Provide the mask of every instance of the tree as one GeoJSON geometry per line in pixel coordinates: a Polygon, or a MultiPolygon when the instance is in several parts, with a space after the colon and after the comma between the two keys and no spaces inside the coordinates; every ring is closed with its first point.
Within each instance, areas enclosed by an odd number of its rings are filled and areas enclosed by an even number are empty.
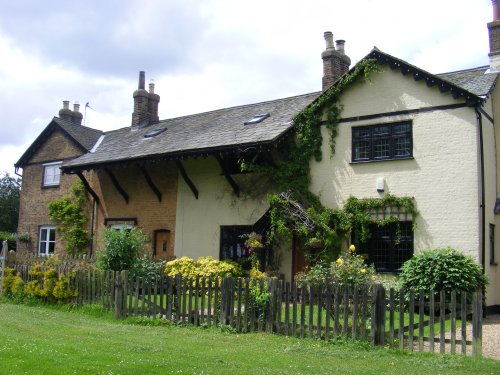
{"type": "Polygon", "coordinates": [[[0,179],[0,231],[4,231],[12,233],[17,232],[19,209],[19,203],[21,179],[19,178],[10,177],[8,173],[4,172],[3,176],[0,179]]]}

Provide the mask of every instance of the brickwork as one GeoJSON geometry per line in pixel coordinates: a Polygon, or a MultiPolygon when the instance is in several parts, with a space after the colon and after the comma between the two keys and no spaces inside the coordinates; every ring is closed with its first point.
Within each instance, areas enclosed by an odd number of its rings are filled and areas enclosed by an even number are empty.
{"type": "Polygon", "coordinates": [[[490,50],[490,56],[500,54],[500,20],[497,20],[490,23],[488,23],[489,36],[490,50]]]}
{"type": "MultiPolygon", "coordinates": [[[[62,175],[60,181],[60,185],[56,187],[42,187],[44,167],[44,162],[76,157],[82,153],[61,131],[55,131],[46,141],[31,159],[30,164],[23,168],[23,173],[19,212],[19,220],[18,233],[23,234],[28,233],[31,239],[31,243],[18,243],[18,249],[22,252],[29,252],[33,253],[37,252],[39,226],[43,225],[52,224],[49,218],[47,207],[48,203],[67,194],[75,181],[77,177],[69,175],[62,175]]],[[[63,247],[61,241],[58,241],[56,236],[56,252],[63,252],[63,247]]]]}
{"type": "Polygon", "coordinates": [[[96,232],[95,237],[98,241],[102,234],[105,219],[116,218],[137,218],[137,226],[143,229],[148,237],[147,255],[153,255],[154,230],[170,230],[170,240],[167,251],[167,256],[174,256],[175,227],[177,194],[177,169],[173,163],[164,162],[146,167],[147,172],[162,195],[161,203],[148,184],[141,170],[135,166],[129,166],[125,168],[112,169],[112,172],[129,197],[128,204],[114,186],[108,174],[103,170],[98,171],[89,179],[93,188],[102,200],[96,216],[96,232]]]}

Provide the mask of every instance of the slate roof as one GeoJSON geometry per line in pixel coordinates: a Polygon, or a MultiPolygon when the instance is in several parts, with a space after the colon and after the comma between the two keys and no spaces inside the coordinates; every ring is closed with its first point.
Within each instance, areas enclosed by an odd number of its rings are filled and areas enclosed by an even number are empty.
{"type": "Polygon", "coordinates": [[[60,130],[81,149],[83,153],[89,152],[103,133],[102,131],[84,126],[75,124],[69,121],[54,117],[51,121],[30,146],[15,165],[16,168],[21,168],[28,163],[31,158],[43,143],[56,129],[60,130]]]}
{"type": "Polygon", "coordinates": [[[498,75],[495,73],[487,73],[489,66],[475,68],[439,74],[437,76],[453,83],[481,97],[487,97],[495,85],[498,75]]]}
{"type": "MultiPolygon", "coordinates": [[[[291,121],[294,116],[320,96],[322,92],[318,92],[298,96],[218,110],[204,113],[164,120],[156,124],[133,131],[129,127],[105,133],[105,137],[94,152],[87,153],[76,159],[64,163],[62,169],[69,173],[79,170],[93,169],[105,165],[135,161],[139,162],[155,159],[173,159],[191,156],[207,155],[216,152],[236,152],[240,151],[270,149],[292,129],[293,125],[291,121]],[[243,124],[254,116],[269,113],[270,117],[259,123],[251,125],[243,124]],[[167,129],[154,137],[144,138],[145,134],[156,129],[167,129]]],[[[375,47],[364,59],[375,58],[380,65],[387,65],[392,69],[400,70],[403,75],[413,75],[415,80],[424,80],[429,87],[437,86],[442,93],[448,92],[456,99],[463,99],[469,105],[480,104],[493,88],[498,74],[484,74],[487,67],[471,69],[437,75],[430,73],[393,56],[381,51],[375,47]]]]}
{"type": "Polygon", "coordinates": [[[134,160],[161,159],[173,159],[188,156],[200,155],[218,152],[270,148],[292,128],[292,118],[321,94],[317,92],[298,96],[229,108],[165,120],[134,131],[129,127],[106,133],[104,138],[95,151],[84,155],[63,165],[63,170],[84,169],[92,168],[100,165],[134,160]],[[267,113],[271,116],[258,123],[247,125],[243,124],[257,115],[267,113]],[[163,128],[167,129],[155,137],[145,138],[145,134],[153,130],[163,128]]]}

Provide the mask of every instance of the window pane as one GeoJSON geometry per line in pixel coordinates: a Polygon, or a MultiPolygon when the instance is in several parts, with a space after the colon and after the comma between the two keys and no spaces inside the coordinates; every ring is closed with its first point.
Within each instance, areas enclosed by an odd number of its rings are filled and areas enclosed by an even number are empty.
{"type": "Polygon", "coordinates": [[[406,133],[410,132],[410,124],[406,123],[404,124],[399,124],[394,126],[393,133],[396,134],[406,133]]]}
{"type": "Polygon", "coordinates": [[[375,141],[374,148],[374,157],[377,158],[385,158],[390,157],[390,141],[391,140],[383,138],[385,139],[380,139],[375,141]]]}
{"type": "Polygon", "coordinates": [[[54,252],[55,246],[55,242],[49,242],[48,247],[48,254],[53,254],[54,252]]]}
{"type": "Polygon", "coordinates": [[[61,173],[59,164],[55,165],[45,166],[44,171],[44,185],[58,185],[60,181],[60,173],[61,173]]]}
{"type": "Polygon", "coordinates": [[[370,143],[367,141],[359,141],[354,143],[354,160],[367,159],[371,158],[370,157],[370,143]]]}
{"type": "Polygon", "coordinates": [[[401,138],[396,138],[394,144],[394,156],[397,157],[410,156],[411,154],[411,143],[409,138],[405,137],[399,137],[401,138]]]}
{"type": "Polygon", "coordinates": [[[390,135],[390,127],[388,126],[376,126],[375,128],[374,126],[374,131],[373,135],[376,136],[386,136],[390,135]]]}
{"type": "Polygon", "coordinates": [[[354,138],[365,138],[370,136],[370,133],[369,129],[364,128],[358,129],[354,128],[354,138]]]}

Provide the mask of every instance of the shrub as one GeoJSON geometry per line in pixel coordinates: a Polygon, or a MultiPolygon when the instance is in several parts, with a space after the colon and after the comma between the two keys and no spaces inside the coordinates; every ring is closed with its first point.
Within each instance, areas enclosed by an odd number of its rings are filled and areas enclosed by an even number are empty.
{"type": "Polygon", "coordinates": [[[369,285],[373,283],[373,277],[375,273],[374,266],[366,264],[363,256],[356,254],[354,245],[351,245],[349,249],[345,254],[341,256],[335,261],[330,263],[320,263],[310,268],[307,273],[301,273],[297,276],[297,280],[301,285],[308,284],[336,285],[357,286],[369,285]]]}
{"type": "Polygon", "coordinates": [[[233,261],[229,260],[222,260],[224,261],[217,260],[210,256],[197,258],[197,261],[187,257],[182,257],[174,260],[167,263],[165,270],[165,275],[170,276],[180,275],[183,277],[191,278],[202,277],[208,278],[209,277],[215,278],[228,276],[239,277],[244,275],[240,265],[233,261]]]}
{"type": "Polygon", "coordinates": [[[161,272],[165,265],[165,261],[155,261],[144,256],[136,260],[129,273],[133,278],[142,277],[147,283],[151,283],[156,281],[161,277],[161,272]]]}
{"type": "Polygon", "coordinates": [[[99,250],[97,257],[97,266],[104,270],[120,271],[125,270],[131,270],[137,260],[139,254],[145,245],[148,237],[138,228],[134,228],[130,230],[119,231],[108,228],[103,232],[104,249],[99,250]]]}
{"type": "Polygon", "coordinates": [[[30,267],[29,274],[32,276],[33,280],[27,283],[24,291],[27,297],[41,298],[49,302],[66,302],[71,298],[76,296],[77,292],[73,290],[70,285],[70,276],[59,275],[54,268],[49,268],[44,271],[39,263],[30,267]]]}
{"type": "MultiPolygon", "coordinates": [[[[414,256],[403,264],[400,279],[403,288],[417,292],[421,290],[428,291],[433,290],[438,291],[443,290],[450,293],[453,290],[460,291],[473,292],[483,287],[487,284],[487,280],[480,266],[473,259],[454,249],[448,247],[426,250],[414,256]]],[[[427,298],[430,293],[426,293],[427,298]]]]}
{"type": "Polygon", "coordinates": [[[23,294],[24,287],[24,283],[20,275],[13,269],[7,266],[4,270],[4,275],[2,279],[2,288],[3,294],[9,297],[19,296],[23,294]]]}

